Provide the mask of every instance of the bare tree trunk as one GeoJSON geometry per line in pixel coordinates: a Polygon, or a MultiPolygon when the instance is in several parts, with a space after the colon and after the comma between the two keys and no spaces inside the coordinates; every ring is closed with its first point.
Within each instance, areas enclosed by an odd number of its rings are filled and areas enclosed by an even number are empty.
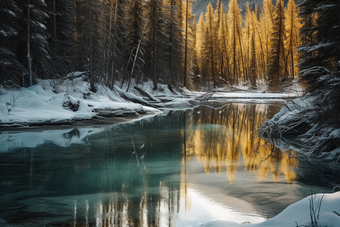
{"type": "Polygon", "coordinates": [[[92,34],[92,13],[91,4],[91,0],[88,1],[89,7],[89,24],[90,28],[89,35],[90,55],[89,59],[90,58],[90,90],[93,92],[95,92],[94,82],[93,73],[93,51],[92,34]]]}
{"type": "MultiPolygon", "coordinates": [[[[170,45],[169,55],[170,53],[169,62],[169,75],[167,81],[168,87],[171,88],[172,88],[172,83],[173,65],[173,45],[170,45]]],[[[173,42],[173,19],[173,14],[174,0],[171,0],[170,8],[171,12],[170,18],[171,22],[170,27],[170,44],[174,43],[173,42]]]]}
{"type": "Polygon", "coordinates": [[[212,70],[212,76],[214,81],[214,85],[215,84],[217,80],[216,81],[215,68],[215,61],[214,57],[215,53],[214,52],[213,35],[214,31],[213,33],[213,28],[212,23],[214,18],[209,18],[210,26],[210,33],[211,31],[210,38],[210,47],[212,56],[211,60],[212,70]]]}
{"type": "Polygon", "coordinates": [[[57,24],[56,13],[57,15],[56,8],[56,0],[54,0],[53,3],[53,10],[54,16],[53,14],[54,24],[54,43],[55,53],[57,49],[57,24]]]}
{"type": "Polygon", "coordinates": [[[241,56],[242,68],[243,66],[244,81],[245,81],[247,80],[245,72],[246,71],[245,66],[243,55],[243,53],[242,49],[243,49],[242,43],[240,37],[240,31],[238,30],[239,43],[241,56]]]}
{"type": "MultiPolygon", "coordinates": [[[[228,55],[227,46],[225,40],[226,35],[224,31],[225,31],[223,27],[222,29],[223,33],[222,39],[223,37],[223,43],[224,47],[223,45],[222,56],[222,61],[221,65],[222,79],[223,77],[226,81],[227,80],[227,76],[229,76],[229,66],[228,55]],[[225,52],[226,60],[226,64],[225,77],[224,74],[224,66],[223,55],[225,52]]],[[[227,25],[223,25],[223,19],[222,21],[222,26],[226,26],[227,25]]]]}
{"type": "Polygon", "coordinates": [[[31,33],[30,22],[31,24],[30,17],[30,0],[28,0],[27,9],[27,55],[29,67],[29,86],[31,86],[33,85],[32,72],[32,66],[31,49],[31,43],[30,45],[31,39],[31,33]]]}
{"type": "Polygon", "coordinates": [[[291,36],[290,43],[291,59],[292,63],[291,65],[292,69],[291,67],[292,72],[293,80],[295,77],[294,60],[294,55],[293,40],[293,26],[294,18],[295,17],[291,16],[291,36]]]}
{"type": "Polygon", "coordinates": [[[154,5],[153,10],[153,39],[152,37],[153,45],[153,51],[152,68],[153,86],[154,86],[153,89],[156,90],[158,86],[157,79],[157,68],[156,64],[157,56],[157,48],[156,41],[157,43],[156,36],[157,38],[156,29],[157,20],[156,15],[156,9],[154,5]]]}
{"type": "Polygon", "coordinates": [[[260,62],[262,59],[262,65],[261,63],[262,67],[262,73],[264,73],[266,69],[265,68],[265,58],[263,49],[261,35],[259,33],[258,29],[256,28],[257,33],[259,38],[261,51],[261,57],[260,62]]]}
{"type": "Polygon", "coordinates": [[[236,72],[236,27],[234,19],[233,21],[233,26],[234,24],[233,29],[234,29],[233,34],[233,42],[234,40],[233,45],[233,71],[232,84],[236,83],[235,82],[236,72]]]}
{"type": "Polygon", "coordinates": [[[186,86],[186,82],[187,70],[187,54],[188,50],[187,52],[188,47],[187,47],[188,31],[188,12],[189,4],[189,0],[186,0],[186,28],[185,33],[186,31],[185,36],[185,54],[184,71],[184,87],[186,86]]]}
{"type": "MultiPolygon", "coordinates": [[[[141,43],[143,39],[143,35],[142,36],[140,40],[139,40],[135,55],[134,54],[134,59],[133,64],[131,70],[130,76],[128,84],[126,91],[127,93],[130,87],[131,81],[134,71],[135,66],[140,50],[141,43]]],[[[142,33],[142,34],[144,34],[144,30],[145,30],[147,22],[145,22],[144,27],[142,33]]],[[[138,82],[137,78],[136,80],[136,84],[138,82]]]]}
{"type": "MultiPolygon", "coordinates": [[[[112,62],[113,60],[112,67],[112,74],[111,87],[113,88],[115,81],[116,77],[115,79],[116,71],[115,73],[116,67],[115,68],[116,64],[115,66],[116,59],[114,58],[118,57],[116,55],[117,42],[114,36],[114,43],[112,56],[113,56],[112,62]]],[[[114,34],[116,35],[117,18],[118,6],[118,0],[115,0],[115,11],[114,16],[115,14],[114,21],[114,34]]]]}
{"type": "MultiPolygon", "coordinates": [[[[106,75],[106,82],[111,80],[109,80],[110,65],[112,64],[111,59],[111,32],[112,28],[113,14],[113,1],[111,0],[110,13],[109,32],[108,30],[108,50],[106,64],[107,64],[106,75]]],[[[110,83],[109,83],[110,85],[112,84],[110,83]]],[[[112,86],[111,89],[113,88],[112,86]]]]}

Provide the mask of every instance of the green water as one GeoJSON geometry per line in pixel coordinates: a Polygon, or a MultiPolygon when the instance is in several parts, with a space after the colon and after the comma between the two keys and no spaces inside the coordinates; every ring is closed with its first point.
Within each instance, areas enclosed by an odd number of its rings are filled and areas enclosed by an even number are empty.
{"type": "Polygon", "coordinates": [[[0,132],[0,226],[198,226],[211,220],[227,220],[242,223],[246,221],[256,223],[276,215],[288,205],[316,192],[324,192],[327,188],[303,183],[299,177],[300,163],[292,157],[296,154],[292,151],[283,153],[276,148],[266,145],[257,135],[257,128],[265,118],[269,118],[279,110],[278,105],[262,104],[244,104],[226,103],[217,105],[215,109],[203,106],[192,110],[180,111],[167,111],[157,116],[130,123],[112,124],[106,119],[107,125],[93,126],[59,127],[55,130],[50,126],[48,130],[30,129],[0,132]]]}

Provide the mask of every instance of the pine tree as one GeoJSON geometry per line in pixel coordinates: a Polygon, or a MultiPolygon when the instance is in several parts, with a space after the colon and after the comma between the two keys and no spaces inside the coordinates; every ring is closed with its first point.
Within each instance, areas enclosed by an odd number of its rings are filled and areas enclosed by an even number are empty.
{"type": "Polygon", "coordinates": [[[269,85],[272,90],[280,90],[280,83],[281,79],[285,77],[285,59],[284,44],[286,37],[284,8],[282,0],[278,0],[275,9],[274,18],[274,22],[272,30],[272,36],[270,44],[270,62],[268,66],[268,78],[270,83],[269,85]]]}
{"type": "Polygon", "coordinates": [[[255,37],[255,33],[253,33],[251,34],[250,45],[250,57],[249,61],[250,61],[249,65],[250,71],[250,79],[251,87],[256,87],[256,79],[257,75],[256,64],[256,52],[255,37]]]}
{"type": "MultiPolygon", "coordinates": [[[[18,6],[22,9],[23,14],[21,18],[23,18],[20,24],[23,25],[20,30],[18,36],[20,39],[17,49],[17,58],[20,63],[25,66],[28,72],[28,84],[29,86],[33,85],[33,78],[38,76],[44,78],[52,72],[52,64],[49,49],[49,44],[48,42],[49,34],[46,27],[47,19],[49,16],[45,1],[41,0],[26,0],[18,2],[18,6]]],[[[22,81],[24,82],[23,86],[27,86],[26,79],[22,81]]]]}
{"type": "Polygon", "coordinates": [[[179,2],[176,0],[169,0],[165,8],[168,13],[167,17],[169,22],[167,22],[168,26],[169,48],[168,50],[169,54],[169,58],[168,62],[169,62],[168,68],[169,72],[166,82],[170,90],[173,91],[173,87],[178,85],[178,81],[176,81],[177,77],[181,72],[182,69],[181,64],[181,59],[183,54],[182,35],[182,31],[179,26],[179,22],[178,17],[180,13],[179,10],[179,2]]]}
{"type": "Polygon", "coordinates": [[[209,65],[209,71],[210,79],[214,82],[216,82],[217,78],[215,67],[216,62],[215,60],[216,56],[215,47],[215,40],[214,33],[215,29],[214,16],[214,11],[211,4],[209,3],[207,7],[206,13],[205,16],[205,23],[206,32],[205,30],[206,35],[205,44],[205,60],[207,60],[209,65]]]}
{"type": "Polygon", "coordinates": [[[131,71],[128,70],[128,67],[131,61],[133,61],[133,53],[129,52],[128,31],[127,25],[128,23],[127,14],[128,16],[127,7],[127,0],[110,0],[109,5],[109,12],[110,17],[106,20],[108,24],[108,38],[107,45],[108,47],[107,52],[108,52],[107,56],[106,65],[109,83],[110,87],[113,88],[115,83],[117,83],[120,79],[121,83],[121,88],[126,79],[127,80],[130,75],[131,71]]]}
{"type": "Polygon", "coordinates": [[[108,0],[106,4],[106,6],[108,10],[106,17],[105,15],[105,20],[107,23],[107,30],[105,36],[104,34],[105,40],[104,46],[105,46],[103,54],[104,56],[103,64],[104,72],[103,82],[106,84],[112,89],[115,82],[115,72],[116,72],[114,67],[115,63],[113,60],[115,56],[113,55],[114,48],[112,48],[115,40],[113,36],[114,27],[116,20],[116,9],[118,5],[118,2],[114,0],[108,0]]]}
{"type": "Polygon", "coordinates": [[[217,77],[217,81],[219,77],[220,79],[221,73],[221,51],[219,47],[218,46],[219,42],[218,37],[219,28],[220,24],[223,11],[220,10],[220,1],[218,0],[216,4],[216,7],[214,15],[214,40],[215,58],[215,70],[217,77]]]}
{"type": "Polygon", "coordinates": [[[65,0],[46,0],[47,7],[50,13],[47,22],[47,30],[49,34],[49,48],[51,52],[51,56],[53,63],[53,75],[49,75],[55,77],[59,75],[65,74],[75,69],[74,68],[74,38],[72,20],[72,2],[65,0]]]}
{"type": "Polygon", "coordinates": [[[242,39],[242,28],[241,30],[242,22],[241,10],[237,4],[237,0],[230,0],[229,3],[228,17],[229,37],[229,52],[231,57],[230,62],[232,72],[232,76],[231,83],[233,84],[238,83],[238,76],[241,76],[242,71],[242,67],[244,66],[243,60],[242,45],[241,41],[242,39]]]}
{"type": "Polygon", "coordinates": [[[263,3],[260,22],[262,29],[261,37],[263,38],[263,49],[266,56],[265,57],[265,61],[264,65],[265,67],[265,71],[267,71],[267,66],[269,63],[270,43],[271,38],[272,34],[272,28],[274,24],[274,8],[272,2],[272,0],[263,0],[263,3]]]}
{"type": "Polygon", "coordinates": [[[306,110],[306,112],[314,111],[313,115],[307,114],[312,118],[310,119],[315,125],[315,133],[322,133],[322,129],[328,126],[339,128],[340,126],[339,118],[340,108],[340,86],[339,88],[340,80],[340,21],[339,16],[340,2],[336,0],[326,1],[306,0],[301,3],[301,16],[304,18],[309,18],[311,23],[304,23],[302,31],[303,35],[308,37],[307,42],[299,47],[299,51],[302,55],[302,59],[299,63],[301,81],[307,85],[308,96],[313,96],[314,110],[306,110]]]}
{"type": "Polygon", "coordinates": [[[106,28],[107,24],[105,18],[108,13],[108,7],[103,2],[99,1],[81,0],[77,0],[75,6],[75,32],[76,41],[75,45],[76,57],[76,69],[79,71],[83,71],[87,72],[89,81],[90,81],[91,91],[95,91],[95,78],[102,79],[102,75],[105,75],[105,64],[104,57],[103,53],[105,52],[105,40],[107,32],[106,28]]]}
{"type": "Polygon", "coordinates": [[[257,47],[257,58],[258,72],[258,76],[259,78],[264,76],[264,75],[267,70],[267,56],[266,49],[267,40],[265,40],[266,29],[263,25],[263,20],[264,20],[262,12],[259,17],[258,19],[257,16],[257,7],[256,9],[253,16],[254,17],[255,29],[255,38],[256,42],[255,43],[257,47]]]}
{"type": "Polygon", "coordinates": [[[166,21],[165,16],[163,10],[163,2],[160,0],[151,0],[146,3],[146,16],[148,20],[147,23],[147,32],[148,42],[145,49],[147,54],[145,59],[147,59],[146,63],[146,67],[144,69],[144,75],[150,75],[153,82],[153,88],[155,91],[158,87],[159,80],[164,80],[168,72],[163,69],[168,69],[167,64],[168,59],[166,55],[167,46],[168,42],[168,38],[165,32],[165,27],[166,21]]]}
{"type": "MultiPolygon", "coordinates": [[[[143,18],[143,4],[141,0],[131,0],[129,5],[127,21],[129,46],[128,47],[128,52],[130,55],[129,61],[127,64],[127,74],[129,74],[129,85],[130,85],[132,77],[133,79],[134,77],[137,85],[142,75],[142,68],[144,65],[144,49],[146,41],[145,32],[146,21],[143,18]]],[[[128,91],[130,86],[128,86],[127,86],[128,91]]]]}
{"type": "Polygon", "coordinates": [[[204,56],[203,58],[204,50],[203,52],[204,46],[203,48],[204,42],[204,38],[205,24],[203,16],[203,13],[201,13],[198,21],[196,37],[196,47],[198,60],[197,61],[199,72],[199,73],[202,77],[203,73],[203,62],[204,56]]]}
{"type": "Polygon", "coordinates": [[[256,45],[256,34],[257,24],[257,20],[256,15],[257,11],[255,8],[255,11],[251,12],[250,15],[250,31],[249,50],[249,76],[251,87],[256,87],[256,82],[258,71],[257,66],[258,64],[257,59],[260,59],[258,55],[258,53],[256,45]]]}
{"type": "Polygon", "coordinates": [[[254,25],[252,21],[253,19],[253,14],[250,8],[249,3],[247,0],[246,6],[246,10],[244,24],[244,42],[243,46],[245,47],[245,53],[244,55],[246,67],[245,76],[245,80],[249,79],[250,68],[251,50],[251,44],[253,36],[254,30],[254,25]]]}
{"type": "Polygon", "coordinates": [[[18,34],[20,29],[20,25],[18,23],[19,18],[22,14],[22,10],[18,6],[17,1],[13,0],[2,0],[0,3],[0,84],[2,84],[7,80],[12,80],[15,84],[20,84],[20,78],[22,74],[26,71],[20,62],[18,62],[15,55],[16,51],[17,41],[16,37],[18,34]]]}
{"type": "Polygon", "coordinates": [[[184,62],[183,69],[184,67],[183,74],[183,83],[184,87],[190,87],[192,84],[192,80],[194,64],[193,65],[194,55],[193,47],[194,49],[195,25],[195,20],[194,22],[195,17],[192,13],[192,0],[187,0],[185,6],[183,6],[183,10],[184,16],[183,15],[184,24],[183,22],[184,38],[184,62]]]}
{"type": "Polygon", "coordinates": [[[301,27],[301,20],[298,16],[297,7],[294,1],[295,0],[289,0],[287,5],[286,16],[286,29],[287,33],[286,37],[287,37],[286,43],[287,57],[286,63],[290,65],[289,70],[290,73],[294,78],[297,73],[298,69],[296,65],[299,59],[299,55],[297,51],[297,46],[301,45],[300,44],[300,36],[299,31],[301,27]]]}
{"type": "Polygon", "coordinates": [[[218,38],[221,56],[220,54],[220,61],[221,67],[220,65],[221,71],[221,75],[226,81],[230,81],[230,72],[229,68],[230,60],[228,45],[229,31],[228,29],[227,18],[226,14],[223,11],[224,7],[223,2],[221,2],[220,13],[221,18],[220,20],[218,32],[218,38]]]}

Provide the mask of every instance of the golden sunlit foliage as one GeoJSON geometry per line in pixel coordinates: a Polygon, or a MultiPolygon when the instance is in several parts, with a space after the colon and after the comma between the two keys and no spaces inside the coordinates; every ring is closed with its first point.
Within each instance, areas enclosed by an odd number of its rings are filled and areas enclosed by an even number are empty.
{"type": "Polygon", "coordinates": [[[247,2],[243,20],[237,0],[230,0],[227,14],[223,11],[224,7],[223,3],[217,2],[216,10],[214,11],[211,4],[208,5],[205,16],[200,15],[198,23],[198,27],[196,35],[196,52],[198,71],[201,76],[201,85],[206,83],[202,83],[202,81],[210,81],[216,86],[223,84],[237,85],[241,83],[249,84],[253,88],[257,87],[260,80],[271,81],[269,84],[272,90],[278,90],[283,80],[295,78],[298,71],[297,64],[299,57],[296,47],[301,44],[299,36],[299,30],[302,25],[302,21],[298,16],[298,10],[294,0],[290,0],[285,8],[283,2],[278,0],[275,9],[271,0],[264,0],[262,7],[258,10],[256,6],[251,8],[247,2]]]}
{"type": "Polygon", "coordinates": [[[285,79],[287,75],[287,65],[285,59],[285,53],[284,42],[286,38],[285,19],[284,9],[282,0],[278,0],[275,8],[272,31],[272,35],[270,41],[270,48],[269,52],[270,52],[269,56],[268,75],[269,83],[271,88],[277,90],[280,88],[280,79],[284,78],[285,79]]]}
{"type": "Polygon", "coordinates": [[[287,32],[285,44],[287,51],[287,60],[289,74],[293,76],[293,77],[298,74],[298,69],[296,65],[299,59],[299,54],[296,48],[298,46],[301,44],[301,41],[299,33],[300,28],[302,27],[301,18],[298,17],[298,12],[297,7],[294,1],[295,0],[289,0],[288,3],[287,8],[285,12],[286,16],[286,32],[287,32]]]}

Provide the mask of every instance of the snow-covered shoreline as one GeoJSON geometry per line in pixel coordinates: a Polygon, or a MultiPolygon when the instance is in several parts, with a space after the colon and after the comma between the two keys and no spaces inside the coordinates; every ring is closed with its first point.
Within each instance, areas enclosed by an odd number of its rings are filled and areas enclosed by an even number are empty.
{"type": "Polygon", "coordinates": [[[339,227],[340,221],[340,192],[334,192],[336,193],[324,194],[320,194],[312,195],[292,204],[276,216],[268,220],[264,221],[260,223],[254,224],[247,222],[247,220],[243,223],[237,223],[225,221],[212,221],[202,226],[205,227],[237,227],[241,226],[250,227],[272,227],[276,226],[285,227],[294,227],[292,226],[301,227],[339,227]]]}
{"type": "Polygon", "coordinates": [[[57,86],[52,85],[53,81],[49,80],[40,80],[38,84],[27,88],[22,88],[14,90],[0,89],[0,127],[6,126],[45,125],[70,124],[75,121],[92,119],[100,116],[123,117],[129,116],[134,118],[152,114],[153,115],[162,112],[158,109],[127,101],[123,99],[113,91],[104,86],[98,86],[98,91],[95,93],[89,91],[89,84],[81,78],[77,78],[72,80],[65,80],[57,86]]]}
{"type": "Polygon", "coordinates": [[[151,89],[152,85],[147,82],[139,87],[148,95],[143,97],[137,90],[133,89],[128,92],[116,86],[112,90],[103,85],[97,85],[97,92],[91,92],[89,83],[82,76],[77,77],[67,77],[63,80],[39,80],[39,83],[28,88],[6,89],[0,86],[0,127],[12,127],[33,126],[50,125],[71,124],[77,121],[92,119],[100,117],[129,117],[132,119],[137,119],[161,113],[163,108],[174,108],[178,109],[189,108],[200,105],[203,99],[231,101],[236,100],[284,100],[297,95],[293,93],[278,94],[280,93],[249,92],[245,91],[241,92],[221,91],[214,92],[206,98],[204,92],[191,92],[186,89],[181,89],[181,93],[170,91],[166,85],[160,85],[159,89],[155,91],[151,89]]]}

